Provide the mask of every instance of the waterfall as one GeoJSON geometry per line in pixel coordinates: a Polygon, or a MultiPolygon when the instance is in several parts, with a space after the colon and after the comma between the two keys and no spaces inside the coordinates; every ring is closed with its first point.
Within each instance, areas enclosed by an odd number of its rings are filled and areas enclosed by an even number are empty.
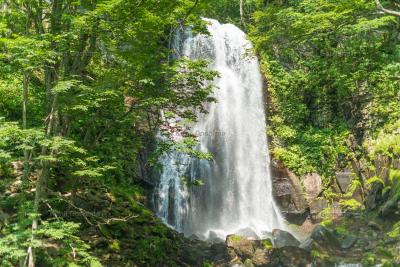
{"type": "Polygon", "coordinates": [[[252,47],[244,32],[232,24],[220,24],[217,20],[206,19],[209,35],[200,34],[194,35],[188,30],[178,33],[174,41],[174,46],[180,55],[192,59],[206,59],[210,61],[210,68],[219,72],[220,76],[214,82],[217,88],[213,94],[217,101],[208,106],[208,113],[200,115],[192,130],[199,138],[198,150],[211,153],[213,157],[212,161],[193,159],[178,153],[165,154],[161,160],[163,168],[159,185],[156,191],[157,199],[157,214],[166,223],[187,235],[194,234],[205,239],[214,237],[225,238],[227,234],[238,233],[245,235],[267,236],[274,228],[285,229],[285,223],[273,198],[271,177],[269,167],[269,157],[267,141],[262,79],[257,58],[251,54],[252,47]],[[186,186],[182,181],[182,177],[202,180],[204,184],[197,186],[186,186]]]}

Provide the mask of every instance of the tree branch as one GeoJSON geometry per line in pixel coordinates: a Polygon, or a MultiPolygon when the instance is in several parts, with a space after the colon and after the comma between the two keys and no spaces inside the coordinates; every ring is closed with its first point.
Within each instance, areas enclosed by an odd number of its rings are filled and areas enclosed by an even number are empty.
{"type": "Polygon", "coordinates": [[[379,0],[375,0],[378,10],[379,10],[387,14],[400,17],[400,11],[396,11],[387,9],[383,7],[383,6],[379,0]]]}

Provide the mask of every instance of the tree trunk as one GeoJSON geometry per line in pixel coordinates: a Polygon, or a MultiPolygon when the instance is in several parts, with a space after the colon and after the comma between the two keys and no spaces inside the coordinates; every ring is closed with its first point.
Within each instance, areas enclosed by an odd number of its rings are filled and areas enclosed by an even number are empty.
{"type": "MultiPolygon", "coordinates": [[[[26,71],[23,76],[23,97],[22,118],[22,126],[25,131],[27,128],[27,110],[28,100],[29,80],[29,75],[26,71]]],[[[24,149],[24,153],[23,172],[23,178],[25,181],[28,177],[29,173],[29,154],[27,150],[28,149],[24,149]]]]}
{"type": "MultiPolygon", "coordinates": [[[[49,162],[46,160],[41,160],[41,171],[36,183],[35,197],[34,202],[34,217],[32,221],[32,230],[31,243],[35,238],[35,231],[37,230],[39,222],[39,210],[41,202],[45,199],[46,195],[46,191],[47,185],[50,169],[49,162]]],[[[49,139],[53,134],[53,129],[55,125],[57,118],[57,95],[55,94],[53,98],[52,104],[47,127],[46,131],[46,135],[49,139]]],[[[28,267],[35,267],[35,261],[34,250],[31,245],[28,249],[28,267]]],[[[46,147],[43,147],[42,150],[41,155],[47,155],[52,152],[46,147]]]]}
{"type": "Polygon", "coordinates": [[[242,25],[244,26],[244,6],[243,8],[244,4],[243,1],[245,0],[240,0],[240,20],[242,25]]]}

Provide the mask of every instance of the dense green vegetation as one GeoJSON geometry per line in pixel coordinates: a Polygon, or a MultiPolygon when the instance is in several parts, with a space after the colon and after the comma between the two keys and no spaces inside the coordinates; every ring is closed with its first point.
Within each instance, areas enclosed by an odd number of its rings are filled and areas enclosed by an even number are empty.
{"type": "Polygon", "coordinates": [[[251,29],[251,35],[261,59],[267,77],[273,105],[271,112],[272,135],[276,137],[275,154],[300,174],[316,171],[328,175],[336,167],[340,167],[341,161],[348,162],[349,148],[345,146],[347,141],[359,146],[368,138],[374,138],[384,128],[397,122],[399,118],[399,76],[400,70],[399,59],[399,23],[398,18],[377,13],[375,3],[371,1],[293,1],[291,4],[271,4],[263,11],[257,11],[254,15],[254,25],[251,29]]]}
{"type": "MultiPolygon", "coordinates": [[[[137,207],[144,192],[136,186],[146,177],[146,161],[141,156],[162,123],[159,116],[160,111],[187,119],[193,119],[196,111],[201,110],[204,103],[213,100],[209,96],[213,88],[202,83],[216,75],[206,69],[206,62],[170,61],[168,44],[175,29],[187,24],[198,26],[199,31],[204,28],[195,12],[196,2],[188,1],[61,1],[2,1],[0,23],[0,83],[1,105],[0,131],[1,191],[5,194],[1,199],[1,219],[0,266],[29,265],[96,265],[97,259],[89,251],[91,247],[81,239],[85,226],[79,227],[79,223],[99,225],[100,230],[114,221],[120,224],[134,223],[134,219],[146,210],[137,207]],[[92,215],[102,211],[90,209],[82,211],[82,201],[86,201],[85,194],[93,188],[106,185],[104,194],[117,195],[122,188],[133,188],[126,192],[133,203],[131,215],[118,214],[108,217],[92,215]],[[81,218],[77,220],[67,214],[76,212],[88,213],[89,218],[86,222],[81,218]],[[58,251],[54,254],[49,254],[52,247],[58,251]],[[132,199],[132,195],[138,195],[137,199],[132,199]]],[[[138,243],[134,256],[140,262],[151,246],[158,246],[159,256],[147,258],[147,262],[162,260],[169,252],[162,238],[167,227],[163,226],[160,231],[156,226],[149,234],[147,229],[140,230],[140,236],[131,236],[138,243]],[[161,235],[153,241],[151,235],[161,235]]],[[[187,148],[180,145],[180,149],[190,149],[191,142],[186,142],[187,148]]],[[[110,247],[117,248],[117,243],[110,242],[110,247]]]]}
{"type": "MultiPolygon", "coordinates": [[[[179,145],[170,140],[154,150],[154,140],[158,130],[168,127],[160,116],[160,110],[168,117],[193,121],[197,111],[204,111],[204,104],[214,100],[211,96],[213,88],[203,83],[218,74],[207,70],[207,62],[171,59],[169,44],[176,29],[191,24],[196,32],[205,32],[205,26],[200,17],[205,16],[236,24],[246,31],[253,42],[267,83],[272,154],[298,175],[316,172],[324,177],[326,197],[332,197],[330,187],[335,184],[335,171],[350,166],[355,174],[354,189],[361,188],[367,200],[369,191],[386,197],[371,210],[384,216],[392,212],[400,198],[400,177],[398,169],[400,150],[400,21],[396,13],[398,0],[382,1],[383,8],[372,0],[246,0],[242,1],[244,14],[240,12],[241,1],[148,0],[86,0],[80,1],[58,0],[0,0],[0,266],[158,266],[162,263],[168,266],[181,265],[177,257],[184,241],[165,226],[146,208],[146,194],[152,189],[151,171],[159,154],[166,149],[178,149],[197,157],[211,157],[192,150],[195,143],[193,136],[188,136],[179,145]]],[[[344,208],[357,209],[362,204],[347,199],[342,201],[344,208]]],[[[400,237],[399,223],[390,226],[389,236],[400,237]]],[[[178,124],[177,129],[185,135],[185,129],[178,124]]]]}

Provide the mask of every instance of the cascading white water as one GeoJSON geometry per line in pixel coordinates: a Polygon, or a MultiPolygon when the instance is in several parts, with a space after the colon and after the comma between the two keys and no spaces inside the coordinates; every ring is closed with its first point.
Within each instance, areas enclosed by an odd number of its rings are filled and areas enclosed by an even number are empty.
{"type": "Polygon", "coordinates": [[[220,24],[216,20],[206,19],[210,35],[192,35],[189,30],[176,35],[175,48],[183,56],[193,59],[206,59],[211,61],[210,68],[219,72],[220,76],[214,81],[217,88],[214,93],[217,102],[209,105],[207,114],[200,114],[198,121],[192,128],[193,132],[199,136],[199,150],[213,154],[213,161],[192,159],[179,153],[165,154],[161,160],[163,168],[157,193],[158,215],[167,223],[187,235],[194,234],[203,238],[215,236],[222,238],[229,234],[238,233],[250,235],[255,233],[260,238],[275,229],[285,229],[285,223],[274,201],[269,166],[269,156],[267,143],[265,113],[263,102],[263,86],[257,58],[250,54],[252,47],[243,31],[231,24],[220,24]],[[192,180],[201,179],[205,185],[186,187],[182,181],[182,177],[187,177],[192,180]]]}

